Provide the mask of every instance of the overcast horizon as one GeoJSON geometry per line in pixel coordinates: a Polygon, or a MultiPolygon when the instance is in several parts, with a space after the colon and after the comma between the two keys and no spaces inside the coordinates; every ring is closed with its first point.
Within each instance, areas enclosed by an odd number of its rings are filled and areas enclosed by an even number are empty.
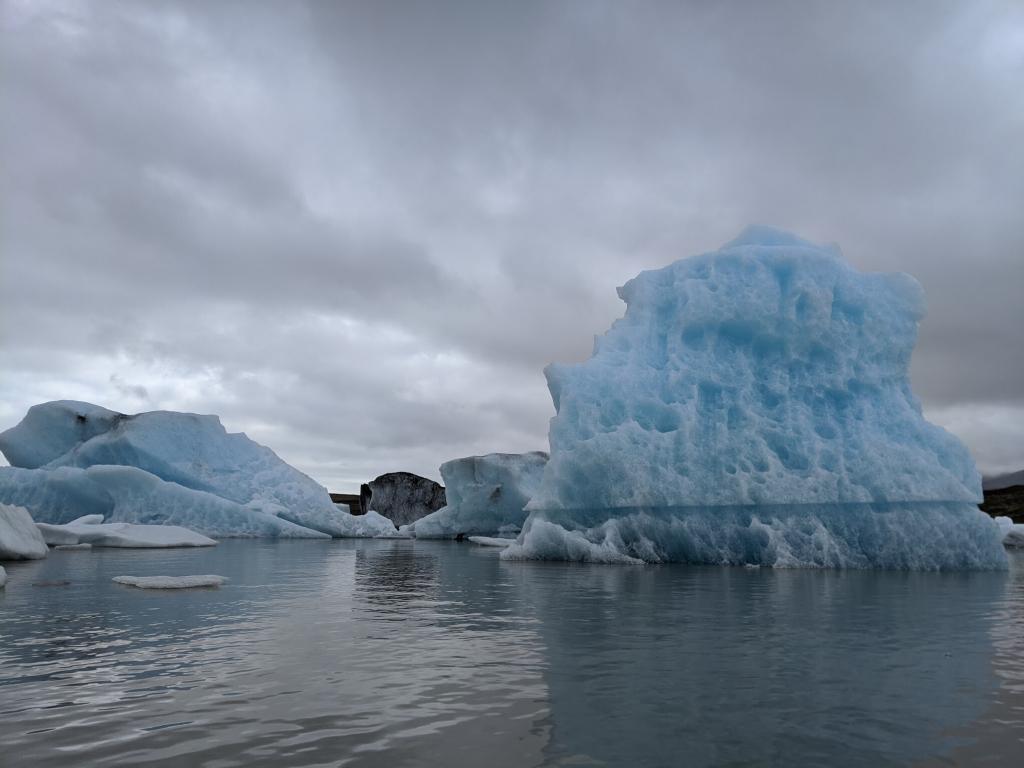
{"type": "Polygon", "coordinates": [[[477,453],[545,450],[552,407],[541,370],[549,362],[579,362],[624,308],[614,289],[641,271],[719,247],[752,223],[782,227],[815,242],[835,242],[860,270],[909,272],[923,284],[929,308],[912,361],[912,383],[929,419],[963,438],[986,475],[1024,468],[1024,301],[1024,6],[1014,2],[790,3],[213,2],[91,3],[0,2],[0,204],[0,431],[16,424],[35,402],[81,399],[124,412],[165,409],[218,414],[229,431],[243,431],[334,491],[350,492],[382,472],[404,470],[439,479],[440,462],[477,453]]]}

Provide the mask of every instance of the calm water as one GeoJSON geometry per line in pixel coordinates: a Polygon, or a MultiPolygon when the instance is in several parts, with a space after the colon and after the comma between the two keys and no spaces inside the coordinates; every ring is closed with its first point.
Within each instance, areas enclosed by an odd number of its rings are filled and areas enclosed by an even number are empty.
{"type": "Polygon", "coordinates": [[[54,552],[46,561],[8,566],[9,588],[0,594],[0,766],[165,765],[169,766],[348,765],[530,766],[535,765],[686,766],[776,764],[887,765],[1020,765],[1024,754],[1024,557],[1014,555],[1010,573],[931,574],[782,571],[678,566],[618,567],[499,562],[496,551],[452,542],[394,541],[267,542],[229,541],[211,550],[54,552]],[[221,573],[232,580],[222,589],[163,593],[137,590],[110,583],[114,575],[221,573]]]}

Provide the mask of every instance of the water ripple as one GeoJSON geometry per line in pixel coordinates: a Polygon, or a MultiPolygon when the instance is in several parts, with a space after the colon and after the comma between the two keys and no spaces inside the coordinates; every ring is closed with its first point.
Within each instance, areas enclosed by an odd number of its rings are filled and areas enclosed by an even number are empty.
{"type": "Polygon", "coordinates": [[[1009,574],[835,573],[681,567],[614,568],[502,562],[494,554],[449,542],[235,542],[206,551],[54,553],[47,560],[8,566],[9,586],[0,596],[0,733],[5,766],[98,765],[487,765],[492,766],[587,764],[699,765],[825,763],[835,765],[966,764],[1019,756],[1024,737],[1024,558],[1016,556],[1009,574]],[[109,581],[114,574],[201,573],[229,576],[222,589],[166,593],[119,589],[109,581]],[[67,580],[61,589],[32,588],[32,582],[67,580]]]}

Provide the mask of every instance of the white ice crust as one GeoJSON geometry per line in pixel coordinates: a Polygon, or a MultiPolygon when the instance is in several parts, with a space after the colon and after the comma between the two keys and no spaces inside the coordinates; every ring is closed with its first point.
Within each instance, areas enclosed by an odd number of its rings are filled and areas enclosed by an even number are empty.
{"type": "Polygon", "coordinates": [[[446,491],[447,505],[407,526],[403,526],[403,530],[411,530],[417,538],[450,538],[462,534],[490,534],[510,531],[519,532],[526,518],[525,506],[537,489],[548,455],[542,451],[522,454],[493,454],[457,459],[442,464],[440,469],[446,491]]]}
{"type": "Polygon", "coordinates": [[[179,589],[219,587],[227,581],[226,576],[210,575],[170,576],[136,576],[126,575],[114,577],[112,581],[116,583],[143,589],[179,589]]]}
{"type": "Polygon", "coordinates": [[[83,402],[59,401],[33,406],[20,424],[0,434],[0,447],[13,467],[0,469],[0,501],[25,505],[41,522],[62,523],[85,512],[104,515],[108,521],[183,525],[211,536],[325,537],[367,535],[368,524],[336,507],[323,487],[241,433],[227,433],[216,416],[160,411],[128,416],[83,402]]]}
{"type": "Polygon", "coordinates": [[[0,504],[0,560],[40,559],[46,557],[48,550],[45,542],[28,511],[22,507],[0,504]]]}
{"type": "Polygon", "coordinates": [[[556,411],[549,428],[551,458],[528,508],[532,514],[518,543],[501,553],[507,559],[528,557],[623,562],[675,560],[796,566],[930,568],[1002,568],[1007,564],[996,530],[974,506],[981,500],[980,477],[966,448],[952,435],[926,421],[909,385],[908,367],[925,304],[919,283],[905,274],[860,274],[841,258],[837,248],[818,246],[777,230],[754,228],[720,250],[642,273],[618,290],[627,311],[595,345],[593,357],[580,365],[551,365],[545,370],[556,411]]]}

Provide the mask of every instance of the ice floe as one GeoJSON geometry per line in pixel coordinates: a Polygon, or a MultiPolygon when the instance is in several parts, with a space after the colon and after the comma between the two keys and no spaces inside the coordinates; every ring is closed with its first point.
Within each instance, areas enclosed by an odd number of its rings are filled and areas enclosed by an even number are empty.
{"type": "Polygon", "coordinates": [[[218,575],[161,576],[141,576],[123,575],[112,578],[113,582],[124,585],[144,589],[182,589],[219,587],[227,581],[226,577],[218,575]]]}

